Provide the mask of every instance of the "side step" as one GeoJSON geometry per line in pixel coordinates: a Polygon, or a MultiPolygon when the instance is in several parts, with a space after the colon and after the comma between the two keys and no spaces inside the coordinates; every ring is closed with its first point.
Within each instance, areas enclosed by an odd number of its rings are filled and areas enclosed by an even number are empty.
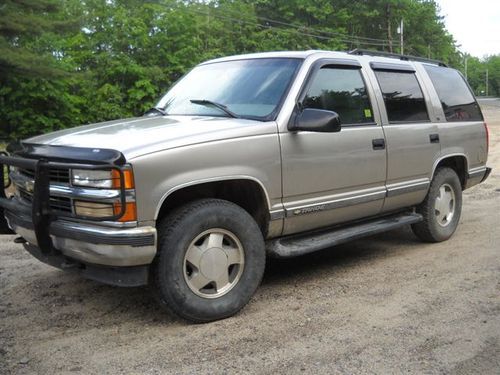
{"type": "Polygon", "coordinates": [[[306,254],[327,248],[356,239],[376,234],[401,227],[406,225],[418,223],[423,220],[422,214],[410,213],[407,212],[361,222],[347,227],[335,228],[328,230],[290,236],[268,241],[266,244],[266,250],[270,256],[278,258],[287,258],[306,254]]]}

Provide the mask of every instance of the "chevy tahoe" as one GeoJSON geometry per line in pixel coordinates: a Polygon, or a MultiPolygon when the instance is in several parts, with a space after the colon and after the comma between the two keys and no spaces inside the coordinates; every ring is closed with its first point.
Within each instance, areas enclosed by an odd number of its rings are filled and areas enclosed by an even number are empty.
{"type": "Polygon", "coordinates": [[[476,100],[461,73],[438,61],[355,49],[349,53],[321,51],[262,53],[221,58],[197,65],[167,92],[145,116],[82,126],[37,136],[14,145],[0,160],[12,186],[0,198],[3,230],[17,233],[26,250],[41,261],[97,281],[122,286],[151,285],[161,304],[182,318],[196,322],[205,322],[232,316],[248,302],[262,279],[267,256],[290,257],[325,249],[346,241],[408,225],[421,240],[433,243],[449,239],[458,226],[462,205],[462,191],[486,180],[491,170],[487,168],[488,130],[476,100]]]}

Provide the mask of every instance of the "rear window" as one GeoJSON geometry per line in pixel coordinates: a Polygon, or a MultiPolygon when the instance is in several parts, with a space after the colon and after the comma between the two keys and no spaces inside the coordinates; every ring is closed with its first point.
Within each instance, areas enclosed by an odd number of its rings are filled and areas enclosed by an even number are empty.
{"type": "Polygon", "coordinates": [[[424,65],[427,72],[435,88],[443,108],[444,113],[447,121],[451,122],[458,121],[482,121],[483,119],[478,105],[463,77],[455,70],[450,68],[440,67],[428,65],[424,65]]]}
{"type": "Polygon", "coordinates": [[[428,121],[429,118],[425,101],[422,91],[413,72],[401,71],[375,71],[376,76],[382,92],[386,108],[389,122],[391,123],[428,121]]]}

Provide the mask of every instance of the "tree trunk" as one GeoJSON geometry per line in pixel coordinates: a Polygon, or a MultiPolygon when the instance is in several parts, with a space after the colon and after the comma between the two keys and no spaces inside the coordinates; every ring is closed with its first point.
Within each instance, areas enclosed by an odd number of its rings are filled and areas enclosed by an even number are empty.
{"type": "Polygon", "coordinates": [[[386,22],[387,36],[389,52],[392,53],[393,51],[392,33],[391,30],[391,6],[392,5],[388,4],[386,6],[386,22]]]}

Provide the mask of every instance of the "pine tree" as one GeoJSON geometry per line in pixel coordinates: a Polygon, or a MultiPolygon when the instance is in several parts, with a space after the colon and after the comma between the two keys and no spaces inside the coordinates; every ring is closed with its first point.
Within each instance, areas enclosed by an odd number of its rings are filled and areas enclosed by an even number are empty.
{"type": "Polygon", "coordinates": [[[0,80],[4,80],[8,76],[16,75],[43,76],[59,75],[62,71],[55,66],[54,51],[38,43],[38,38],[46,33],[56,33],[66,30],[72,22],[62,20],[57,17],[62,3],[58,0],[5,0],[0,6],[0,80]]]}

